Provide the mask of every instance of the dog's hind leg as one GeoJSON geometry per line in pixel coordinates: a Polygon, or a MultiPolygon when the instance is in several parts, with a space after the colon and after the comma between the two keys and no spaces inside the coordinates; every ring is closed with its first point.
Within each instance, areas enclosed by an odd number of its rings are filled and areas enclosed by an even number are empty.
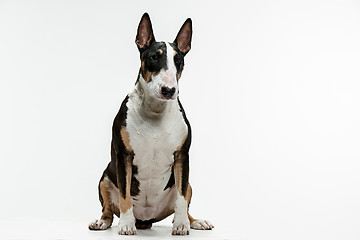
{"type": "Polygon", "coordinates": [[[98,221],[97,219],[91,222],[88,226],[90,230],[105,230],[111,226],[113,221],[113,214],[115,214],[119,217],[119,211],[118,209],[113,202],[111,198],[111,192],[112,190],[110,184],[111,184],[107,177],[103,177],[100,181],[99,186],[99,198],[102,205],[102,215],[100,219],[98,221]]]}
{"type": "MultiPolygon", "coordinates": [[[[210,230],[215,227],[213,225],[210,221],[207,220],[195,219],[189,214],[189,209],[188,212],[188,216],[190,223],[190,227],[191,229],[202,230],[210,230]]],[[[186,196],[186,199],[188,203],[188,210],[189,208],[189,207],[192,195],[192,189],[189,183],[186,196]]]]}

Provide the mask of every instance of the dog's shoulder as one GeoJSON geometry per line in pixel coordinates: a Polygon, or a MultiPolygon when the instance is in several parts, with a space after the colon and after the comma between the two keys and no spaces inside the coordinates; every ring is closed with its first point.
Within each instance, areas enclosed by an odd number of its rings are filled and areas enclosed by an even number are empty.
{"type": "Polygon", "coordinates": [[[129,100],[129,95],[127,95],[123,101],[119,110],[114,120],[113,125],[113,130],[120,129],[122,125],[123,126],[126,126],[126,121],[127,113],[128,109],[127,104],[129,100]]]}
{"type": "Polygon", "coordinates": [[[126,122],[128,110],[127,104],[129,100],[129,95],[127,95],[123,101],[119,110],[113,122],[112,131],[112,146],[116,152],[120,152],[126,150],[131,151],[126,141],[124,141],[124,135],[126,135],[126,122]]]}

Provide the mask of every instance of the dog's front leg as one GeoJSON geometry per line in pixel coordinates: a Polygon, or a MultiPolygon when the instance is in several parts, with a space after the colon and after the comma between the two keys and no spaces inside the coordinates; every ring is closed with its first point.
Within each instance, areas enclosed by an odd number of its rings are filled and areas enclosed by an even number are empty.
{"type": "Polygon", "coordinates": [[[190,224],[187,213],[188,207],[188,202],[186,198],[187,191],[188,187],[189,163],[189,156],[187,151],[183,151],[179,150],[174,153],[174,167],[175,183],[177,191],[177,198],[175,202],[175,207],[174,211],[175,211],[173,223],[172,234],[175,235],[189,235],[190,224]]]}
{"type": "Polygon", "coordinates": [[[120,209],[120,218],[118,226],[120,235],[136,235],[135,219],[133,213],[133,206],[130,194],[130,190],[132,175],[132,161],[134,157],[134,152],[125,151],[120,155],[118,155],[117,160],[117,178],[120,197],[119,207],[120,209]]]}

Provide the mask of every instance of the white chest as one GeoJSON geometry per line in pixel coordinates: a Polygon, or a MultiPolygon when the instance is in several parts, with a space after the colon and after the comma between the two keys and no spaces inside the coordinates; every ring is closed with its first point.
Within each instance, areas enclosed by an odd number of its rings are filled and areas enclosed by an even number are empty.
{"type": "MultiPolygon", "coordinates": [[[[168,102],[169,106],[166,107],[164,115],[159,118],[153,119],[145,118],[140,115],[136,106],[131,100],[128,102],[127,125],[127,131],[129,132],[130,144],[135,153],[134,164],[138,166],[141,169],[151,169],[148,174],[161,172],[173,165],[173,154],[182,143],[187,134],[187,127],[176,101],[168,102]]],[[[150,176],[140,176],[143,177],[152,177],[150,176]]]]}
{"type": "Polygon", "coordinates": [[[153,119],[145,118],[139,113],[138,104],[134,99],[130,98],[127,104],[128,109],[126,127],[129,133],[130,143],[135,155],[132,163],[137,166],[137,173],[135,176],[139,183],[139,195],[133,199],[134,208],[134,212],[137,218],[142,219],[150,219],[157,216],[163,210],[161,206],[166,206],[175,199],[170,189],[164,190],[170,178],[172,166],[174,162],[174,153],[183,142],[187,135],[188,129],[178,105],[177,101],[173,101],[169,102],[163,115],[159,118],[153,119]]]}

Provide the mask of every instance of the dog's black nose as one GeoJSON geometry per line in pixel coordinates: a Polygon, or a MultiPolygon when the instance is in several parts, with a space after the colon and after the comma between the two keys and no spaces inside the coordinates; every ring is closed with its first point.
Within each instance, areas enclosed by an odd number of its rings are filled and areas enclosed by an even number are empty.
{"type": "Polygon", "coordinates": [[[176,90],[175,87],[171,88],[166,87],[162,87],[161,90],[162,95],[166,98],[169,99],[174,95],[176,90]]]}

